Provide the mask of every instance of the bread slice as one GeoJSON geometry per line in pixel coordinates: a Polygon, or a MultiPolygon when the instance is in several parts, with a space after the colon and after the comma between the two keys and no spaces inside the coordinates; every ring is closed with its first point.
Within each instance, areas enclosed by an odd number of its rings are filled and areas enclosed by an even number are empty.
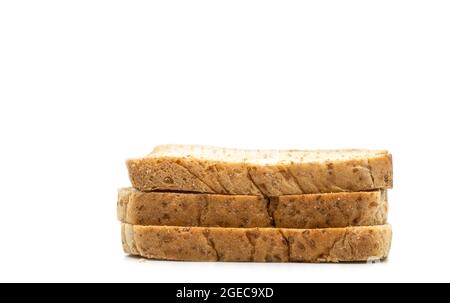
{"type": "Polygon", "coordinates": [[[197,226],[214,227],[274,227],[297,228],[315,228],[380,225],[385,224],[387,219],[387,205],[386,190],[382,190],[366,192],[347,192],[337,193],[293,195],[276,197],[268,199],[261,196],[180,193],[158,192],[143,192],[130,188],[119,189],[117,205],[118,219],[122,222],[139,225],[197,226]]]}
{"type": "Polygon", "coordinates": [[[297,194],[372,190],[392,187],[392,157],[387,151],[369,150],[313,150],[309,151],[293,150],[245,150],[221,148],[196,145],[164,145],[155,147],[152,153],[143,158],[135,159],[130,159],[126,162],[131,182],[134,188],[144,191],[156,190],[197,192],[242,195],[254,195],[275,196],[297,194]]]}
{"type": "Polygon", "coordinates": [[[363,227],[331,228],[321,229],[296,229],[262,228],[179,227],[167,226],[145,226],[133,225],[122,223],[122,240],[124,252],[152,259],[192,261],[239,261],[272,262],[345,262],[377,260],[386,258],[389,252],[391,240],[391,229],[390,225],[363,227]]]}

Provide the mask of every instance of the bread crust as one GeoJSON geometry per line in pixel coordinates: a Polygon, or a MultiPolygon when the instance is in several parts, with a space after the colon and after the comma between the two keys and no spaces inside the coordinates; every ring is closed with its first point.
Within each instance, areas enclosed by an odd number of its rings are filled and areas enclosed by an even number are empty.
{"type": "Polygon", "coordinates": [[[130,188],[119,189],[117,205],[118,218],[121,222],[138,225],[198,226],[209,227],[273,227],[296,228],[315,228],[359,226],[381,225],[386,223],[388,208],[386,190],[363,192],[351,192],[320,194],[312,194],[281,196],[268,199],[260,196],[180,193],[160,192],[143,192],[130,188]]]}
{"type": "Polygon", "coordinates": [[[147,157],[127,160],[126,163],[131,183],[136,188],[142,191],[160,190],[211,193],[238,195],[262,195],[270,197],[284,195],[355,191],[363,191],[386,188],[392,188],[393,183],[392,172],[392,156],[386,151],[351,150],[307,151],[286,150],[274,151],[250,151],[200,146],[172,146],[159,146],[147,157]]]}
{"type": "Polygon", "coordinates": [[[377,226],[315,229],[256,228],[185,227],[163,226],[141,226],[122,223],[125,232],[124,249],[126,253],[152,259],[188,261],[226,261],[257,262],[352,262],[385,259],[389,254],[392,233],[390,224],[377,226]]]}

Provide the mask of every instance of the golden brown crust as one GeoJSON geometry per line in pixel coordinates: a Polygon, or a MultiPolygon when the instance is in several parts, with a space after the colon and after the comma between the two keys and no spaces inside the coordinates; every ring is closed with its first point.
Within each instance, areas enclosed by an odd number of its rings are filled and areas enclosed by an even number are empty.
{"type": "Polygon", "coordinates": [[[172,151],[172,147],[157,147],[153,153],[146,157],[138,159],[131,159],[126,162],[131,182],[134,187],[143,191],[156,190],[197,192],[242,195],[256,195],[275,196],[295,194],[372,190],[392,187],[392,160],[391,155],[384,151],[348,150],[332,151],[244,151],[202,147],[197,147],[197,154],[191,155],[182,149],[178,154],[172,151]]]}
{"type": "Polygon", "coordinates": [[[388,206],[386,190],[378,190],[380,191],[362,192],[353,192],[318,194],[290,195],[271,198],[270,209],[275,227],[292,228],[324,228],[331,227],[364,226],[381,225],[386,224],[387,220],[388,206]]]}
{"type": "Polygon", "coordinates": [[[235,195],[201,194],[155,192],[142,192],[129,188],[119,189],[117,208],[119,220],[125,223],[140,225],[194,226],[215,227],[274,227],[297,228],[317,228],[336,227],[381,225],[386,223],[387,215],[387,201],[384,191],[294,195],[284,196],[268,199],[261,196],[235,195]]]}
{"type": "Polygon", "coordinates": [[[347,262],[383,259],[388,256],[391,240],[391,229],[390,225],[363,227],[331,228],[323,229],[289,229],[267,228],[215,228],[193,227],[153,226],[144,226],[124,224],[126,230],[130,230],[125,237],[126,247],[135,247],[135,249],[125,249],[125,252],[153,259],[193,261],[240,261],[275,262],[347,262]]]}
{"type": "Polygon", "coordinates": [[[271,226],[271,219],[268,213],[268,208],[269,204],[267,199],[261,196],[239,196],[208,194],[195,194],[179,193],[157,192],[142,192],[129,188],[119,190],[117,209],[119,220],[126,223],[141,225],[161,225],[184,226],[210,226],[233,227],[258,227],[271,226]]]}

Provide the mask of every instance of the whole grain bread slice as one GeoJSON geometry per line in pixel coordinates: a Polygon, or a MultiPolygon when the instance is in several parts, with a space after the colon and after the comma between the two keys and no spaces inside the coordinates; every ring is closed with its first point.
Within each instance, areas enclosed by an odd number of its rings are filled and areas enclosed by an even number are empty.
{"type": "Polygon", "coordinates": [[[143,192],[130,188],[119,189],[117,205],[118,218],[121,222],[139,225],[194,226],[215,227],[273,227],[296,228],[317,228],[336,227],[381,225],[386,223],[388,206],[386,191],[382,190],[365,192],[350,192],[319,194],[312,194],[281,196],[268,199],[261,196],[208,194],[194,193],[152,192],[143,192]]]}
{"type": "Polygon", "coordinates": [[[156,147],[146,158],[130,159],[126,162],[131,182],[134,188],[144,191],[159,190],[197,192],[242,195],[255,195],[274,196],[298,194],[355,191],[362,191],[392,187],[392,157],[387,151],[379,150],[312,150],[308,151],[294,150],[244,150],[195,145],[165,145],[156,147]]]}
{"type": "Polygon", "coordinates": [[[191,261],[238,261],[271,262],[348,262],[386,259],[389,252],[391,240],[391,229],[390,225],[363,227],[331,228],[321,229],[296,229],[262,228],[179,227],[167,226],[145,226],[133,225],[122,223],[122,238],[123,248],[126,253],[152,259],[191,261]]]}

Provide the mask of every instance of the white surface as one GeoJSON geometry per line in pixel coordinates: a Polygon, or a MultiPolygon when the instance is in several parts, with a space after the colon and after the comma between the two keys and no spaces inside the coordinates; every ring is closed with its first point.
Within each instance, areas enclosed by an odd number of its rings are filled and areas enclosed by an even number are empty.
{"type": "Polygon", "coordinates": [[[0,281],[176,281],[180,282],[215,281],[450,281],[449,248],[449,111],[446,107],[450,101],[450,5],[448,1],[297,1],[169,1],[0,1],[0,125],[2,146],[0,150],[1,217],[0,224],[0,281]],[[116,188],[129,185],[124,159],[144,155],[155,145],[165,143],[195,143],[244,148],[329,148],[352,147],[389,149],[394,155],[395,189],[390,192],[390,220],[394,229],[394,239],[389,262],[371,265],[241,264],[190,263],[140,261],[126,256],[121,251],[119,225],[115,218],[116,188]]]}

